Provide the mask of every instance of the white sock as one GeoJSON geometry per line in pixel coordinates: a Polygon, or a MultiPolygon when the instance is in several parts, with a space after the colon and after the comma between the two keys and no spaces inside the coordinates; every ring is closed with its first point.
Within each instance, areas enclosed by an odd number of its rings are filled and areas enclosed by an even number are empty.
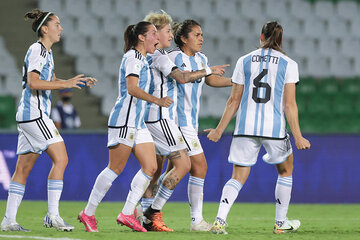
{"type": "Polygon", "coordinates": [[[148,207],[150,207],[154,200],[154,198],[142,198],[141,204],[143,212],[144,212],[146,211],[148,207]]]}
{"type": "Polygon", "coordinates": [[[156,195],[152,204],[152,206],[151,204],[152,209],[159,210],[161,211],[162,208],[170,197],[174,191],[167,188],[162,184],[161,184],[156,195]]]}
{"type": "Polygon", "coordinates": [[[97,207],[111,186],[113,181],[119,176],[113,171],[107,167],[99,174],[96,180],[90,195],[89,198],[87,206],[85,208],[85,214],[89,216],[95,215],[95,214],[97,207]]]}
{"type": "Polygon", "coordinates": [[[53,216],[58,216],[59,214],[59,202],[63,188],[63,180],[58,180],[48,179],[47,187],[48,197],[48,213],[53,216]]]}
{"type": "Polygon", "coordinates": [[[242,184],[238,181],[234,179],[230,179],[224,186],[222,191],[222,195],[220,201],[219,207],[217,215],[217,218],[219,218],[225,222],[228,214],[242,187],[242,184]]]}
{"type": "Polygon", "coordinates": [[[282,177],[278,176],[277,182],[275,190],[276,208],[275,222],[281,222],[285,221],[291,196],[292,184],[293,181],[292,176],[286,177],[282,177]]]}
{"type": "Polygon", "coordinates": [[[151,177],[147,175],[140,169],[134,177],[131,183],[131,187],[127,197],[127,199],[123,208],[122,213],[125,215],[129,215],[133,214],[137,203],[138,203],[140,199],[149,185],[152,178],[153,177],[151,177]]]}
{"type": "Polygon", "coordinates": [[[16,222],[16,217],[18,209],[23,197],[25,189],[25,185],[12,181],[11,180],[8,192],[7,206],[6,208],[5,217],[10,220],[16,222]]]}
{"type": "Polygon", "coordinates": [[[188,188],[188,196],[190,207],[190,213],[192,221],[191,224],[196,225],[200,223],[203,219],[202,211],[203,207],[203,193],[204,179],[192,176],[189,177],[188,188]]]}

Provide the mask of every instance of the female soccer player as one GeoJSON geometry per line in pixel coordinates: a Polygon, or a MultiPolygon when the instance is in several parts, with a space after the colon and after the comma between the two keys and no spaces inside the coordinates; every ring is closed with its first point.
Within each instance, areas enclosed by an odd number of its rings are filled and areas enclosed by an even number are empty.
{"type": "MultiPolygon", "coordinates": [[[[183,72],[170,60],[164,48],[169,48],[173,37],[171,27],[172,19],[166,12],[162,11],[161,13],[150,13],[145,17],[145,21],[148,21],[154,24],[158,30],[160,42],[157,49],[154,54],[149,54],[148,59],[153,76],[152,85],[150,92],[153,96],[160,97],[169,96],[175,100],[172,106],[167,109],[151,103],[147,103],[147,111],[145,115],[145,122],[153,138],[157,152],[160,156],[156,157],[159,161],[158,166],[157,176],[161,173],[164,160],[167,157],[174,167],[171,171],[166,174],[162,180],[155,197],[153,194],[153,186],[158,179],[154,177],[144,195],[142,203],[143,207],[149,209],[145,215],[149,220],[148,224],[144,223],[144,227],[149,231],[174,231],[165,225],[162,219],[162,214],[161,209],[172,194],[173,190],[180,181],[190,170],[190,160],[187,154],[186,145],[179,129],[175,122],[177,96],[176,81],[182,84],[204,77],[209,74],[204,69],[193,72],[183,72]],[[169,75],[170,80],[166,79],[169,75]]],[[[219,66],[207,67],[208,72],[221,75],[224,73],[224,66],[219,66]]]]}
{"type": "Polygon", "coordinates": [[[52,227],[64,231],[70,231],[75,228],[64,221],[59,214],[59,201],[63,187],[63,175],[68,162],[68,158],[65,146],[62,138],[56,128],[53,122],[49,117],[51,109],[51,90],[56,89],[78,88],[86,82],[90,86],[94,85],[96,80],[92,78],[84,78],[82,74],[68,80],[62,80],[57,78],[54,73],[54,65],[53,54],[51,48],[54,43],[59,42],[62,29],[59,18],[53,12],[43,12],[38,9],[32,11],[25,14],[25,20],[34,18],[32,26],[33,31],[37,33],[39,40],[31,45],[25,57],[25,63],[23,69],[23,86],[22,96],[17,111],[16,118],[19,133],[17,150],[18,158],[16,169],[11,181],[8,196],[6,211],[4,218],[1,224],[1,231],[30,231],[21,227],[16,221],[16,213],[24,195],[26,180],[40,154],[44,151],[48,154],[51,159],[53,164],[48,177],[48,212],[44,219],[44,227],[52,227]]]}
{"type": "Polygon", "coordinates": [[[109,117],[108,126],[108,134],[109,164],[98,176],[91,192],[86,208],[80,212],[78,218],[85,226],[87,232],[97,232],[96,220],[94,215],[97,207],[114,181],[123,170],[132,151],[139,161],[141,168],[132,180],[130,190],[126,202],[122,211],[117,218],[118,223],[129,227],[136,231],[146,232],[133,215],[135,207],[149,184],[157,168],[155,150],[152,138],[145,124],[144,120],[145,102],[150,102],[163,107],[169,107],[173,101],[168,97],[155,97],[147,93],[149,89],[151,76],[150,67],[146,59],[147,53],[154,53],[159,42],[157,30],[154,25],[148,22],[143,21],[133,25],[128,26],[124,34],[125,44],[124,53],[119,72],[119,95],[109,117]]]}
{"type": "Polygon", "coordinates": [[[201,93],[204,82],[210,86],[217,87],[224,87],[232,85],[230,78],[225,78],[211,73],[208,69],[208,60],[206,56],[200,52],[203,44],[203,37],[200,24],[193,20],[186,20],[179,24],[175,24],[173,28],[174,32],[174,40],[178,48],[169,52],[169,56],[179,69],[185,71],[195,71],[201,69],[208,71],[206,76],[200,78],[194,81],[186,83],[177,83],[178,94],[177,99],[177,122],[186,144],[191,163],[190,176],[188,186],[188,196],[191,209],[191,221],[190,231],[209,231],[211,228],[211,224],[206,222],[203,218],[202,214],[203,198],[203,191],[204,181],[207,170],[207,163],[198,136],[198,119],[201,93]]]}
{"type": "Polygon", "coordinates": [[[251,166],[256,163],[259,150],[262,144],[268,153],[262,157],[265,162],[275,165],[278,172],[278,177],[275,191],[276,211],[274,233],[294,232],[300,227],[300,220],[288,220],[286,217],[290,200],[292,185],[293,157],[291,144],[286,129],[285,115],[293,135],[298,149],[310,149],[310,142],[302,136],[299,125],[297,105],[295,98],[295,84],[299,81],[298,64],[283,53],[281,47],[283,30],[280,24],[274,21],[265,24],[262,29],[260,37],[260,48],[238,59],[232,78],[234,83],[233,88],[222,117],[216,129],[209,129],[208,138],[212,141],[217,142],[237,110],[235,131],[230,150],[228,161],[233,164],[233,172],[232,177],[224,186],[216,219],[213,225],[212,232],[218,234],[226,234],[225,228],[227,216],[242,187],[245,183],[249,175],[251,166]]]}

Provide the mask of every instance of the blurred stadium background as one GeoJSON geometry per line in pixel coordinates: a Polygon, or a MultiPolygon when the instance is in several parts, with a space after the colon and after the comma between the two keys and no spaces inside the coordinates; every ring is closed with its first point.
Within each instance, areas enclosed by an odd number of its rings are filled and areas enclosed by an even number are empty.
{"type": "MultiPolygon", "coordinates": [[[[75,181],[78,185],[62,195],[65,200],[86,200],[96,176],[107,164],[106,135],[107,118],[117,96],[118,69],[123,52],[123,33],[126,26],[141,21],[149,11],[164,9],[178,22],[190,17],[201,22],[204,35],[203,51],[209,58],[211,65],[228,63],[232,65],[226,75],[230,77],[239,57],[258,47],[261,27],[267,20],[278,20],[284,28],[284,41],[283,48],[288,55],[299,63],[301,81],[297,88],[297,98],[302,132],[312,141],[312,150],[305,152],[295,151],[295,170],[294,202],[360,202],[360,194],[353,189],[360,189],[360,178],[356,171],[360,168],[360,160],[357,150],[360,146],[360,58],[356,56],[360,51],[360,1],[352,0],[341,1],[319,0],[104,0],[1,0],[0,5],[0,144],[0,153],[7,164],[10,174],[14,171],[16,160],[15,154],[17,138],[15,115],[17,103],[21,94],[22,67],[25,53],[31,43],[37,40],[30,23],[23,20],[23,14],[36,7],[57,14],[64,29],[61,42],[53,46],[57,76],[65,79],[81,73],[100,79],[97,87],[74,92],[73,102],[82,120],[82,128],[76,132],[63,132],[70,158],[75,160],[69,164],[65,181],[75,181]],[[82,186],[88,186],[81,192],[76,191],[82,186]]],[[[201,139],[209,164],[209,185],[219,190],[208,189],[206,194],[214,194],[210,201],[217,201],[222,187],[231,174],[231,166],[226,162],[230,141],[230,134],[218,145],[210,143],[203,135],[201,139]]],[[[231,89],[216,89],[204,86],[200,116],[200,128],[215,127],[222,113],[231,89]]],[[[249,196],[239,197],[244,201],[272,201],[276,175],[272,167],[261,163],[248,182],[249,196]],[[251,188],[258,194],[256,198],[251,197],[251,188]]],[[[34,169],[32,177],[36,183],[29,181],[37,190],[28,199],[46,199],[46,176],[43,181],[33,175],[38,174],[45,176],[50,165],[39,163],[34,169]]],[[[122,179],[127,182],[117,189],[123,193],[127,192],[129,180],[139,166],[132,160],[126,174],[122,179]]],[[[114,189],[107,199],[115,200],[119,199],[114,189]]],[[[6,199],[6,191],[0,188],[0,199],[6,199]]],[[[57,100],[57,91],[53,91],[53,105],[57,100]]],[[[179,196],[173,199],[186,200],[186,195],[179,196]]],[[[234,122],[227,129],[231,133],[234,122]]],[[[184,183],[182,193],[187,191],[184,183]]],[[[0,170],[0,176],[6,174],[0,170]]]]}

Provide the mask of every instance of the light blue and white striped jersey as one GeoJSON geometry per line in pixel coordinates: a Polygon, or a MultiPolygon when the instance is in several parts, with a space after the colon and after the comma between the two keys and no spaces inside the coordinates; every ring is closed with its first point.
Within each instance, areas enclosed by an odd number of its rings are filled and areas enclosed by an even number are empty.
{"type": "MultiPolygon", "coordinates": [[[[198,120],[202,87],[205,81],[205,77],[200,78],[195,81],[183,84],[177,83],[178,94],[177,101],[177,122],[178,126],[183,127],[188,126],[193,127],[197,132],[198,128],[198,120]]],[[[180,70],[191,71],[195,71],[205,69],[206,66],[208,66],[208,59],[203,53],[199,52],[193,56],[189,56],[184,53],[180,48],[177,48],[169,52],[169,57],[176,65],[180,70]]]]}
{"type": "Polygon", "coordinates": [[[52,81],[54,76],[54,62],[53,58],[52,49],[48,52],[42,43],[39,41],[30,46],[26,54],[24,62],[23,71],[23,79],[22,88],[23,86],[22,96],[19,103],[18,108],[16,115],[16,122],[26,122],[33,121],[40,118],[45,114],[49,117],[51,110],[51,90],[31,90],[27,83],[28,79],[27,78],[28,73],[33,72],[40,74],[40,79],[46,81],[52,81]]]}
{"type": "Polygon", "coordinates": [[[283,107],[284,85],[288,83],[297,83],[299,79],[298,67],[297,63],[282,53],[273,49],[264,49],[260,48],[238,59],[232,78],[233,83],[244,85],[244,89],[239,109],[236,116],[236,122],[234,135],[257,136],[279,139],[286,137],[286,125],[283,107]]]}
{"type": "Polygon", "coordinates": [[[170,60],[168,55],[166,51],[161,49],[157,49],[153,54],[148,54],[147,59],[150,65],[151,75],[151,80],[149,93],[158,98],[162,98],[167,96],[173,99],[173,104],[168,108],[161,107],[153,103],[146,102],[145,122],[155,122],[161,119],[166,119],[175,120],[176,114],[177,91],[176,86],[176,81],[171,78],[166,78],[173,70],[177,68],[175,64],[170,60]]]}
{"type": "Polygon", "coordinates": [[[151,79],[150,67],[145,57],[139,52],[135,49],[132,49],[124,54],[120,67],[119,72],[119,93],[114,107],[113,107],[109,117],[108,126],[111,127],[125,127],[123,126],[132,127],[139,129],[146,128],[144,121],[145,104],[146,102],[142,100],[132,96],[128,92],[127,87],[127,83],[126,76],[135,76],[139,78],[138,87],[148,93],[151,79]]]}

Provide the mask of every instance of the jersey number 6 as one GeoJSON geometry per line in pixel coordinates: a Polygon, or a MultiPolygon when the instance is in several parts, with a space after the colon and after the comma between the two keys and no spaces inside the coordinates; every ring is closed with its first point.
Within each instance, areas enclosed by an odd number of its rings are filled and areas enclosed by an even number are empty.
{"type": "Polygon", "coordinates": [[[270,99],[271,90],[271,86],[268,83],[260,82],[263,77],[268,74],[268,69],[263,69],[263,70],[253,81],[255,86],[253,89],[252,99],[257,103],[267,103],[270,99]],[[262,98],[258,97],[258,92],[260,88],[265,88],[265,98],[262,98]]]}

